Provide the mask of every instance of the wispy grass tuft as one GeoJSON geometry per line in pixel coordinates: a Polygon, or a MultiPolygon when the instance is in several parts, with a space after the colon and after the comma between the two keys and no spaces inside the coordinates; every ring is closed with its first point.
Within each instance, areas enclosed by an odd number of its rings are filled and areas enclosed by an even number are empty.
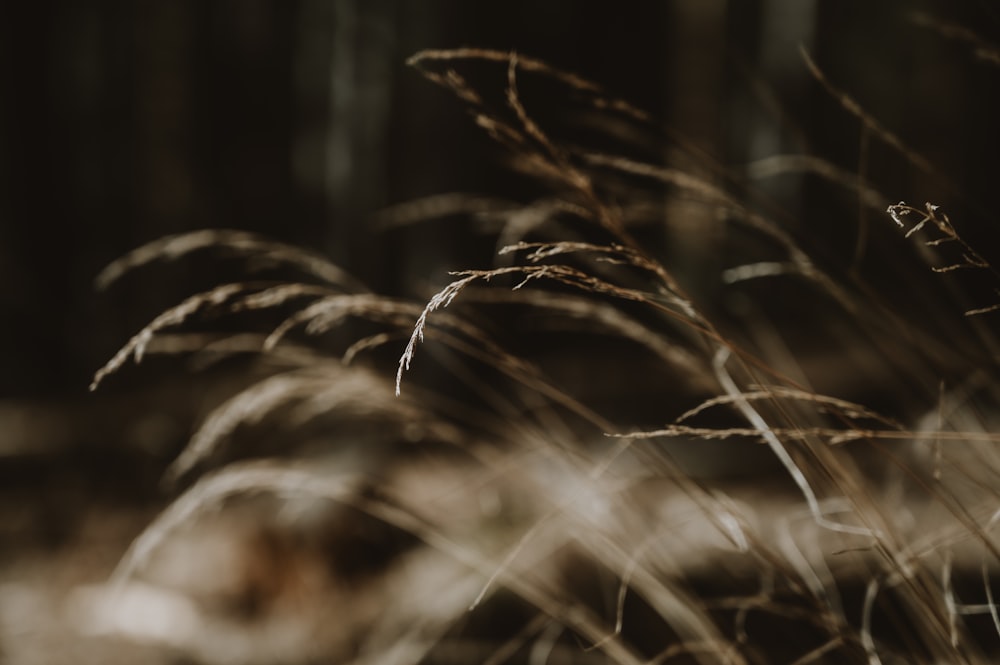
{"type": "MultiPolygon", "coordinates": [[[[944,265],[932,266],[931,270],[938,273],[948,273],[961,270],[973,270],[985,276],[994,286],[994,291],[1000,296],[1000,273],[981,255],[960,237],[947,215],[937,205],[926,203],[923,211],[901,201],[888,207],[887,212],[898,226],[906,230],[905,237],[909,238],[923,232],[937,233],[924,241],[923,246],[959,254],[954,257],[949,257],[944,265]],[[907,229],[908,222],[913,222],[907,229]]],[[[965,316],[973,316],[993,312],[1000,309],[1000,303],[966,311],[965,316]]]]}
{"type": "Polygon", "coordinates": [[[245,231],[222,229],[207,229],[162,238],[142,246],[111,263],[99,273],[95,280],[98,289],[106,289],[130,271],[156,261],[174,261],[198,251],[209,250],[215,253],[229,253],[247,259],[250,267],[259,269],[281,265],[292,266],[329,283],[351,290],[362,289],[361,283],[325,258],[300,248],[282,243],[245,231]]]}
{"type": "MultiPolygon", "coordinates": [[[[438,213],[490,221],[498,242],[497,264],[451,273],[453,280],[421,304],[374,294],[314,255],[236,232],[199,232],[148,245],[112,265],[98,281],[106,285],[134,267],[204,249],[227,248],[259,261],[287,263],[324,283],[230,283],[194,296],[151,321],[96,373],[94,385],[154,347],[183,352],[216,346],[220,353],[255,350],[270,362],[263,377],[212,408],[166,474],[177,486],[214,463],[137,539],[114,576],[117,583],[144,576],[163,586],[151,563],[178,532],[236,499],[268,494],[294,516],[276,520],[287,539],[327,556],[334,586],[365,610],[353,621],[329,627],[343,638],[327,657],[353,663],[517,662],[704,663],[987,663],[1000,651],[1000,620],[991,583],[1000,564],[995,538],[1000,493],[995,366],[935,364],[963,342],[908,333],[907,313],[894,310],[860,282],[837,278],[858,269],[819,258],[735,175],[722,185],[660,163],[566,141],[534,115],[524,82],[534,76],[617,121],[604,139],[621,139],[621,122],[648,125],[651,117],[584,79],[523,55],[480,49],[419,52],[409,63],[468,106],[474,122],[512,154],[512,165],[548,187],[544,195],[525,203],[454,194],[391,210],[382,219],[386,232],[438,213]],[[702,205],[753,247],[731,246],[710,290],[662,256],[661,246],[642,242],[644,227],[666,216],[671,195],[702,205]],[[285,318],[254,334],[182,337],[176,330],[204,311],[228,313],[276,310],[285,318]],[[865,400],[913,384],[934,397],[909,409],[865,400]],[[246,461],[261,445],[239,446],[248,431],[266,437],[268,460],[246,461]],[[313,446],[296,446],[295,433],[321,422],[325,432],[313,446]],[[854,373],[859,390],[826,390],[854,373]],[[312,546],[295,539],[302,522],[311,524],[312,546]],[[418,347],[436,362],[415,366],[418,347]],[[865,364],[884,362],[886,378],[865,364]]],[[[888,206],[888,216],[931,251],[958,251],[935,271],[967,269],[994,284],[998,276],[988,261],[964,242],[936,205],[920,209],[901,203],[888,206]]],[[[868,180],[811,156],[782,155],[750,165],[750,182],[790,170],[812,173],[854,193],[863,207],[884,209],[885,199],[868,180]]],[[[839,90],[805,52],[805,67],[870,134],[920,169],[936,168],[839,90]]],[[[318,591],[309,602],[332,605],[345,599],[318,591]]]]}

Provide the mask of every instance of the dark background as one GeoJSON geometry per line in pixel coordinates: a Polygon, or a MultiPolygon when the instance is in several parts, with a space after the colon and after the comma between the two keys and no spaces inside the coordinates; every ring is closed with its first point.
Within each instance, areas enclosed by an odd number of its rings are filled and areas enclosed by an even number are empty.
{"type": "Polygon", "coordinates": [[[594,80],[653,114],[730,167],[763,155],[750,139],[763,112],[745,91],[748,74],[770,87],[794,126],[774,147],[817,154],[851,170],[857,170],[860,126],[806,74],[797,46],[806,46],[836,85],[849,92],[878,120],[939,166],[944,178],[880,163],[877,145],[867,172],[890,198],[967,205],[988,215],[996,174],[998,71],[975,58],[972,46],[913,23],[907,16],[917,10],[975,29],[987,41],[1000,33],[999,13],[990,2],[628,2],[612,4],[568,1],[494,3],[373,1],[73,2],[5,3],[0,28],[0,312],[0,397],[47,401],[82,397],[92,372],[150,318],[192,291],[184,267],[145,273],[98,295],[92,277],[108,262],[141,243],[184,230],[221,227],[256,231],[324,253],[383,294],[423,297],[426,281],[454,266],[480,265],[489,258],[463,253],[462,234],[432,226],[412,235],[377,231],[369,217],[384,206],[446,191],[511,195],[496,148],[472,126],[459,103],[405,66],[406,57],[421,49],[467,45],[518,50],[594,80]],[[808,146],[787,138],[806,135],[808,146]]]}

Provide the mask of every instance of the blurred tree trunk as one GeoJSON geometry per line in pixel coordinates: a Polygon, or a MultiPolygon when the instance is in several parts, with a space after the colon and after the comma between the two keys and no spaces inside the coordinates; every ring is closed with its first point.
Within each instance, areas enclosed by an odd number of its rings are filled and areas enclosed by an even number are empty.
{"type": "Polygon", "coordinates": [[[291,149],[296,184],[308,198],[322,198],[322,208],[327,221],[325,252],[340,263],[347,263],[367,281],[372,281],[381,270],[377,248],[367,221],[372,212],[387,203],[388,122],[395,83],[394,71],[398,68],[396,44],[396,4],[387,0],[344,0],[332,3],[324,0],[305,0],[301,5],[296,24],[297,41],[294,78],[299,120],[291,149]]]}
{"type": "MultiPolygon", "coordinates": [[[[668,165],[711,183],[718,185],[719,173],[716,167],[724,161],[725,141],[722,122],[724,98],[727,0],[678,0],[670,4],[665,53],[668,88],[666,117],[669,133],[678,140],[668,151],[665,160],[668,165]]],[[[690,192],[669,192],[665,207],[665,219],[668,230],[668,256],[671,264],[684,281],[689,281],[700,299],[712,300],[714,277],[718,272],[720,235],[724,230],[713,208],[690,198],[690,192]]]]}

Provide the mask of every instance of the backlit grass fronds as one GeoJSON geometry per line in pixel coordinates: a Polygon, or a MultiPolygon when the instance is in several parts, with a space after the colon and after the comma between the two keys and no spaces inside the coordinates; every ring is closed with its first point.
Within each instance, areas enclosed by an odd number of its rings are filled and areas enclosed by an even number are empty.
{"type": "Polygon", "coordinates": [[[218,509],[227,499],[249,493],[269,492],[289,496],[301,495],[336,500],[356,490],[359,479],[352,474],[331,474],[328,469],[320,470],[303,465],[294,465],[268,460],[257,460],[251,462],[235,464],[202,478],[183,495],[174,501],[134,542],[117,567],[112,577],[112,583],[122,584],[147,562],[154,552],[174,530],[188,523],[199,513],[218,509]]]}
{"type": "Polygon", "coordinates": [[[434,195],[397,204],[381,210],[374,214],[373,223],[384,229],[388,229],[427,222],[453,215],[480,216],[520,210],[521,206],[515,202],[492,197],[470,195],[465,192],[434,195]]]}
{"type": "Polygon", "coordinates": [[[98,288],[105,289],[132,270],[156,261],[174,261],[195,252],[205,250],[239,256],[247,260],[249,269],[260,269],[284,265],[293,267],[329,283],[350,290],[365,290],[360,282],[322,256],[297,247],[278,242],[249,232],[225,229],[207,229],[162,238],[135,249],[105,267],[94,280],[98,288]]]}
{"type": "Polygon", "coordinates": [[[516,291],[534,280],[547,279],[588,292],[604,294],[631,301],[648,303],[663,311],[686,317],[688,313],[684,311],[684,302],[668,296],[667,302],[658,303],[655,296],[638,290],[622,288],[567,265],[548,264],[540,266],[515,266],[490,270],[461,271],[453,273],[460,278],[452,282],[430,299],[418,318],[412,334],[400,359],[397,372],[396,389],[399,395],[404,372],[409,369],[418,343],[423,341],[429,316],[437,310],[448,306],[467,287],[475,281],[488,281],[501,276],[513,274],[522,277],[521,281],[513,287],[516,291]]]}
{"type": "Polygon", "coordinates": [[[812,155],[782,154],[759,159],[747,165],[747,176],[752,179],[765,179],[789,173],[808,173],[816,175],[849,191],[856,193],[861,204],[873,211],[882,212],[885,208],[887,200],[886,196],[874,188],[871,184],[860,179],[858,174],[835,165],[828,161],[812,155]]]}
{"type": "MultiPolygon", "coordinates": [[[[946,273],[962,270],[972,270],[979,271],[995,285],[1000,285],[1000,273],[981,255],[960,237],[947,215],[936,205],[927,202],[922,210],[901,201],[888,207],[887,212],[897,225],[906,230],[905,237],[909,238],[922,232],[934,234],[922,242],[926,248],[939,249],[952,255],[945,258],[946,264],[930,267],[935,273],[946,273]]],[[[1000,304],[966,310],[965,316],[985,314],[1000,309],[1000,304]]],[[[1000,291],[995,286],[994,290],[1000,295],[1000,291]]]]}
{"type": "Polygon", "coordinates": [[[407,64],[420,70],[425,76],[449,89],[462,92],[469,98],[480,102],[481,97],[473,92],[452,69],[446,69],[443,74],[431,70],[430,65],[447,66],[452,63],[474,61],[478,60],[515,66],[525,71],[539,74],[557,81],[571,89],[589,94],[588,102],[596,109],[619,112],[644,123],[651,119],[648,113],[623,100],[608,95],[600,85],[572,73],[563,71],[537,59],[504,51],[474,48],[444,50],[424,50],[410,57],[407,64]]]}
{"type": "MultiPolygon", "coordinates": [[[[575,330],[592,332],[598,328],[606,331],[609,336],[631,340],[643,347],[664,362],[665,368],[680,373],[685,379],[679,383],[690,387],[696,393],[707,392],[715,387],[714,382],[705,376],[703,359],[679,340],[671,339],[663,330],[655,329],[611,304],[588,297],[584,294],[552,293],[541,290],[522,290],[517,293],[500,291],[495,289],[467,289],[464,296],[475,302],[517,304],[538,309],[538,318],[555,316],[566,317],[576,321],[575,330]]],[[[537,324],[543,330],[546,324],[540,319],[537,324]]]]}
{"type": "MultiPolygon", "coordinates": [[[[510,152],[512,166],[545,190],[527,202],[454,194],[394,208],[381,219],[386,231],[438,215],[464,215],[497,236],[497,263],[450,273],[453,280],[421,304],[371,293],[313,255],[233,232],[189,234],[144,247],[111,266],[99,280],[105,284],[132,267],[219,246],[257,260],[292,265],[325,283],[231,283],[194,296],[154,319],[96,374],[94,384],[152,349],[225,354],[258,351],[266,373],[213,407],[166,473],[179,481],[216,466],[186,490],[137,539],[114,576],[117,582],[154,574],[153,554],[205,513],[267,494],[292,542],[322,551],[332,582],[315,596],[335,609],[363,607],[350,621],[329,624],[342,650],[322,655],[350,663],[569,662],[644,665],[666,663],[987,663],[1000,649],[991,640],[1000,620],[991,584],[1000,564],[995,538],[1000,514],[1000,437],[992,427],[1000,395],[990,369],[969,364],[960,340],[909,331],[909,319],[870,293],[857,271],[807,247],[753,187],[753,181],[789,171],[811,173],[855,193],[861,209],[887,203],[869,180],[812,156],[779,155],[751,165],[748,178],[714,164],[712,181],[608,145],[623,136],[622,123],[649,126],[649,116],[582,78],[523,55],[480,49],[419,52],[410,64],[468,104],[475,122],[510,152]],[[717,275],[701,276],[670,262],[655,228],[669,213],[671,196],[703,207],[734,237],[718,248],[717,275]],[[534,76],[586,109],[616,119],[596,148],[562,138],[550,118],[537,117],[525,92],[534,76]],[[252,334],[183,334],[182,325],[203,313],[277,316],[252,334]],[[419,347],[437,368],[411,367],[419,347]],[[485,67],[494,83],[485,87],[469,68],[485,67]]],[[[900,203],[887,208],[893,220],[934,251],[958,250],[937,272],[967,270],[1000,284],[990,263],[966,244],[935,205],[922,210],[900,203]]],[[[935,168],[830,82],[806,54],[813,76],[877,139],[925,171],[935,168]]]]}
{"type": "Polygon", "coordinates": [[[105,377],[117,371],[131,358],[137,363],[141,362],[147,347],[157,334],[166,329],[180,325],[200,311],[224,305],[242,293],[260,288],[259,285],[238,283],[224,285],[190,297],[178,305],[169,309],[158,316],[129,340],[105,365],[96,372],[90,386],[91,391],[96,390],[105,377]]]}
{"type": "Polygon", "coordinates": [[[172,480],[181,477],[214,452],[222,442],[239,427],[252,426],[273,415],[280,409],[286,409],[282,424],[291,429],[303,425],[311,419],[343,409],[355,416],[384,418],[415,426],[424,421],[423,412],[401,402],[389,402],[390,386],[382,379],[365,369],[345,368],[338,362],[320,361],[310,366],[269,376],[237,394],[215,409],[198,428],[185,448],[167,471],[167,478],[172,480]]]}
{"type": "MultiPolygon", "coordinates": [[[[903,429],[902,425],[895,420],[882,415],[862,405],[838,398],[817,394],[802,390],[779,386],[767,386],[757,390],[742,392],[738,399],[751,401],[766,400],[794,400],[809,403],[816,406],[820,410],[830,413],[838,417],[853,420],[870,419],[895,429],[903,429]]],[[[733,404],[736,398],[730,395],[722,395],[707,400],[677,417],[675,421],[678,424],[690,419],[715,406],[733,404]]]]}
{"type": "MultiPolygon", "coordinates": [[[[167,330],[182,325],[197,314],[216,311],[230,312],[277,307],[297,298],[314,298],[332,293],[328,287],[303,284],[285,284],[276,286],[270,283],[228,283],[190,297],[159,315],[132,337],[106,364],[96,372],[90,386],[91,391],[95,390],[106,377],[116,372],[131,359],[137,363],[141,362],[150,344],[167,330]]],[[[357,298],[368,304],[370,310],[373,302],[377,304],[378,299],[371,296],[345,296],[345,298],[357,298]]],[[[273,341],[269,338],[263,340],[261,349],[273,346],[273,341]]],[[[355,315],[366,310],[362,307],[352,311],[355,315]]],[[[168,347],[161,345],[159,350],[162,352],[168,347]]]]}
{"type": "Polygon", "coordinates": [[[868,113],[860,103],[850,95],[833,84],[807,51],[803,47],[800,51],[806,65],[813,76],[846,111],[860,120],[869,133],[883,143],[897,151],[906,158],[908,162],[921,169],[928,172],[938,172],[929,160],[911,148],[897,135],[884,126],[881,122],[868,113]]]}
{"type": "Polygon", "coordinates": [[[972,47],[974,56],[978,59],[993,66],[1000,66],[1000,46],[985,39],[973,30],[964,25],[946,21],[922,12],[913,12],[910,17],[913,23],[937,33],[943,37],[967,44],[972,47]]]}

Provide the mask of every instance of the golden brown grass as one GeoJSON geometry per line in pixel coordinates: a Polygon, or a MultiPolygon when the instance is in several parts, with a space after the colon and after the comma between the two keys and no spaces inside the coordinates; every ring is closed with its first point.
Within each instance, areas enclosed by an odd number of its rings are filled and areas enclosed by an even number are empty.
{"type": "MultiPolygon", "coordinates": [[[[497,266],[460,271],[423,306],[372,294],[318,257],[236,232],[199,232],[154,243],[113,264],[98,280],[105,284],[133,267],[220,244],[257,260],[289,262],[320,282],[276,285],[250,282],[224,285],[188,299],[145,326],[95,376],[93,387],[200,312],[263,309],[306,302],[272,330],[223,342],[221,349],[257,350],[279,360],[265,378],[222,403],[205,419],[167,474],[177,481],[216,458],[224,444],[268,417],[280,419],[289,431],[338,413],[372,427],[329,427],[320,456],[269,445],[273,459],[229,462],[193,483],[135,543],[115,575],[118,585],[143,576],[158,547],[202,513],[248,495],[269,494],[290,505],[304,500],[334,514],[333,538],[348,538],[375,523],[414,538],[410,546],[365,542],[358,546],[391,550],[374,577],[332,579],[349,592],[335,600],[318,590],[312,603],[343,602],[379,608],[328,630],[341,636],[324,656],[344,662],[463,662],[760,663],[765,662],[986,663],[999,652],[1000,620],[990,580],[1000,561],[994,534],[1000,519],[997,438],[990,425],[997,395],[990,367],[944,385],[932,360],[953,354],[952,343],[909,332],[906,316],[828,273],[775,217],[732,189],[665,166],[560,142],[535,120],[518,84],[528,75],[556,82],[587,109],[608,114],[617,137],[621,123],[650,123],[648,115],[579,77],[518,54],[464,49],[421,52],[409,62],[468,105],[474,121],[511,152],[513,165],[550,186],[548,197],[526,205],[454,195],[386,213],[385,225],[412,223],[442,209],[490,217],[501,242],[497,266]],[[796,352],[787,320],[727,316],[690,294],[687,281],[636,238],[642,223],[661,210],[665,191],[697,201],[767,246],[770,257],[730,265],[718,282],[747,299],[760,281],[796,282],[824,311],[822,324],[856,331],[828,354],[855,347],[913,371],[887,390],[916,376],[940,397],[919,415],[884,413],[849,396],[825,394],[813,386],[830,382],[796,352]],[[507,351],[502,337],[542,312],[607,341],[588,346],[560,327],[561,341],[585,350],[575,363],[507,351]],[[631,399],[662,376],[670,376],[670,398],[650,395],[662,427],[640,426],[596,402],[588,389],[605,381],[631,399]],[[344,348],[326,349],[291,337],[326,334],[349,320],[365,320],[369,332],[344,348]],[[491,107],[466,69],[498,67],[504,107],[491,107]],[[397,342],[401,347],[394,386],[374,351],[397,342]],[[517,304],[513,320],[482,314],[517,304]],[[447,378],[416,371],[420,364],[448,369],[447,378]],[[623,376],[594,376],[590,367],[619,368],[623,376]],[[437,363],[416,356],[422,341],[437,363]],[[580,237],[555,237],[569,224],[580,237]],[[721,468],[744,468],[735,479],[721,468]]],[[[966,268],[997,278],[989,263],[962,240],[939,207],[888,206],[889,217],[914,237],[936,231],[926,248],[958,248],[958,258],[934,267],[940,273],[966,268]]],[[[887,203],[870,184],[814,157],[784,156],[751,169],[758,178],[786,169],[808,171],[854,191],[865,206],[885,210],[887,203]]],[[[877,138],[923,169],[927,162],[834,86],[806,54],[805,62],[819,82],[877,138]]],[[[966,313],[984,315],[998,308],[991,304],[966,313]]]]}

